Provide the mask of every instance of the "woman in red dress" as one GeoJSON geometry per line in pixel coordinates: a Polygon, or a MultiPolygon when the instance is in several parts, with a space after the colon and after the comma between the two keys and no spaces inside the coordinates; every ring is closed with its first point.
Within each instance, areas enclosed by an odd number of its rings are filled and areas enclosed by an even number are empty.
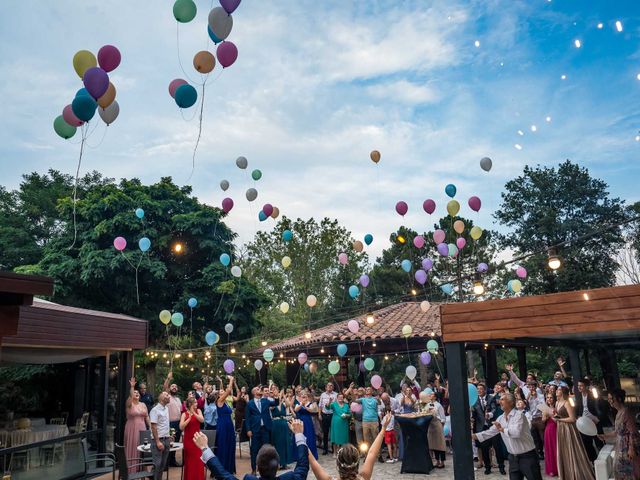
{"type": "Polygon", "coordinates": [[[200,431],[200,424],[204,422],[204,417],[201,411],[197,407],[197,403],[195,397],[189,397],[186,401],[186,411],[181,415],[180,424],[180,428],[183,433],[183,446],[184,480],[205,480],[205,468],[201,458],[202,452],[194,442],[193,439],[195,433],[200,431]]]}

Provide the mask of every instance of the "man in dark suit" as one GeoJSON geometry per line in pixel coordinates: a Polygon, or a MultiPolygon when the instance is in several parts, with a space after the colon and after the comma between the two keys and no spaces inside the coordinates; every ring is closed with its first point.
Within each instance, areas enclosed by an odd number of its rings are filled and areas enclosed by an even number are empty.
{"type": "MultiPolygon", "coordinates": [[[[493,419],[495,421],[494,415],[497,405],[492,403],[492,397],[486,393],[486,386],[480,382],[477,386],[478,394],[478,399],[472,408],[472,416],[474,420],[474,433],[482,432],[491,428],[493,419]]],[[[482,442],[477,441],[476,446],[481,449],[481,454],[484,465],[484,469],[485,474],[491,474],[491,459],[490,450],[493,445],[495,447],[500,473],[506,474],[504,463],[504,457],[495,438],[482,442]]]]}
{"type": "MultiPolygon", "coordinates": [[[[309,470],[308,449],[306,445],[306,439],[303,434],[303,426],[302,422],[298,420],[294,420],[291,424],[291,429],[294,433],[297,447],[297,464],[295,468],[292,472],[287,472],[278,477],[276,476],[279,466],[279,457],[277,452],[273,446],[268,444],[264,445],[258,453],[257,460],[257,466],[260,476],[256,477],[253,473],[245,475],[243,480],[273,480],[277,478],[280,480],[306,480],[309,470]]],[[[226,471],[220,462],[207,445],[208,439],[202,432],[197,432],[194,436],[194,441],[198,447],[202,449],[202,459],[217,480],[239,480],[226,471]]]]}
{"type": "Polygon", "coordinates": [[[272,420],[269,407],[277,405],[275,401],[267,398],[269,391],[268,387],[261,388],[255,386],[252,391],[253,399],[248,402],[245,415],[245,423],[247,434],[250,439],[250,448],[252,472],[255,476],[257,456],[261,447],[269,442],[272,424],[272,420]]]}
{"type": "MultiPolygon", "coordinates": [[[[584,378],[578,381],[577,388],[577,392],[575,392],[575,412],[576,418],[584,416],[595,422],[598,434],[603,434],[603,430],[601,418],[601,412],[597,401],[590,390],[590,382],[588,378],[584,378]]],[[[594,462],[597,458],[599,450],[603,447],[604,443],[597,437],[588,436],[580,433],[589,461],[594,462]]]]}

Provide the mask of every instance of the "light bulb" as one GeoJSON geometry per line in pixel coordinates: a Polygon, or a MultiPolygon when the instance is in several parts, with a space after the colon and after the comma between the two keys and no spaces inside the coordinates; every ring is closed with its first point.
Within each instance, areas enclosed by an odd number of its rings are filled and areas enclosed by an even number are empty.
{"type": "Polygon", "coordinates": [[[481,281],[478,280],[474,282],[473,291],[475,295],[482,295],[485,291],[485,289],[481,281]]]}
{"type": "Polygon", "coordinates": [[[366,320],[367,324],[371,325],[374,324],[375,320],[373,313],[369,312],[366,317],[366,320]]]}

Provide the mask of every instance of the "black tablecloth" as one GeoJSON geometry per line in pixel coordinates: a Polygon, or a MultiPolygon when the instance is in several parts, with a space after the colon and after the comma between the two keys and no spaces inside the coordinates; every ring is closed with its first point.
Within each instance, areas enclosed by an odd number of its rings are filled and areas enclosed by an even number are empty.
{"type": "Polygon", "coordinates": [[[429,447],[427,434],[430,423],[433,417],[430,415],[417,417],[409,417],[395,416],[395,420],[400,425],[404,451],[403,459],[401,469],[401,473],[416,473],[427,474],[434,468],[429,451],[429,447]]]}

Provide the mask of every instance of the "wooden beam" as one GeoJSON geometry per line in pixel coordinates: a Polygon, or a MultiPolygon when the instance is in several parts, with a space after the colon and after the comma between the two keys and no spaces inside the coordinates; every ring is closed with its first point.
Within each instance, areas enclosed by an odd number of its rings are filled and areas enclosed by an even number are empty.
{"type": "Polygon", "coordinates": [[[18,274],[17,273],[0,271],[0,292],[34,295],[38,295],[49,296],[53,295],[53,287],[54,283],[52,278],[43,276],[18,274]]]}

